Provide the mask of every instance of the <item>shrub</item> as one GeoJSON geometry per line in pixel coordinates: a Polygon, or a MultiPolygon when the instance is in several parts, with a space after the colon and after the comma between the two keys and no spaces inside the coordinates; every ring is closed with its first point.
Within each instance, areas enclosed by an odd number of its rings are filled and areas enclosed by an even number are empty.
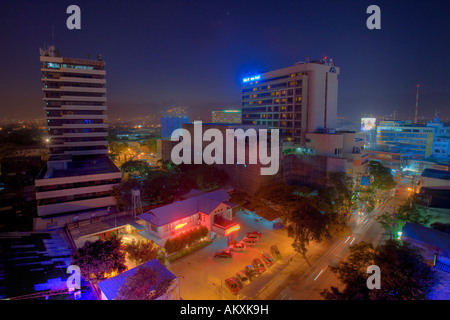
{"type": "Polygon", "coordinates": [[[204,225],[199,227],[185,232],[178,236],[171,238],[166,241],[164,246],[167,254],[170,254],[179,251],[183,249],[188,245],[189,246],[193,244],[208,234],[208,230],[204,225]]]}

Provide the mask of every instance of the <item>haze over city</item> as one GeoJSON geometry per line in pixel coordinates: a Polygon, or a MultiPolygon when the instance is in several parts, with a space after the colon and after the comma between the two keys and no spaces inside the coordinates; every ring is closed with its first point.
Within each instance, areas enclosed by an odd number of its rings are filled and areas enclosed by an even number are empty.
{"type": "Polygon", "coordinates": [[[240,89],[242,77],[249,73],[261,72],[289,66],[308,57],[312,59],[332,58],[341,69],[339,81],[338,115],[357,122],[364,113],[379,116],[391,114],[396,110],[398,118],[414,118],[416,85],[420,83],[419,115],[431,119],[437,109],[442,121],[449,117],[450,103],[450,66],[446,60],[450,53],[450,43],[442,36],[450,32],[448,22],[449,8],[443,1],[379,1],[382,11],[382,29],[374,31],[366,29],[367,9],[371,1],[283,1],[276,4],[269,1],[162,1],[158,2],[136,1],[78,1],[82,14],[81,30],[67,30],[65,10],[70,3],[66,1],[11,1],[3,4],[0,13],[0,36],[3,42],[0,57],[5,63],[2,71],[9,76],[2,79],[0,113],[9,118],[29,119],[43,116],[40,103],[42,96],[37,56],[38,48],[52,43],[65,56],[82,57],[102,55],[108,67],[108,105],[110,118],[140,116],[152,113],[177,105],[188,106],[191,117],[208,119],[210,110],[225,107],[240,107],[240,89]]]}

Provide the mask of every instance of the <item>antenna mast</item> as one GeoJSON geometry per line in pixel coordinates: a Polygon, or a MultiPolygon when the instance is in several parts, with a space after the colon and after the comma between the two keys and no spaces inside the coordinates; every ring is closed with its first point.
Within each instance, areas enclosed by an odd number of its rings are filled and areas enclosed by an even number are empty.
{"type": "Polygon", "coordinates": [[[415,114],[414,123],[417,124],[418,122],[418,107],[419,91],[419,84],[417,84],[417,88],[416,101],[415,114]]]}

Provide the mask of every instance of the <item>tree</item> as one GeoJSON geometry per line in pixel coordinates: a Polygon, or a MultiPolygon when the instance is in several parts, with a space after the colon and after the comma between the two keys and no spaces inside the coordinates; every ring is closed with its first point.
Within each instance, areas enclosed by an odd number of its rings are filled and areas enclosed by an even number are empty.
{"type": "Polygon", "coordinates": [[[143,142],[142,145],[149,149],[150,152],[152,153],[156,153],[157,151],[157,139],[155,137],[151,137],[143,142]]]}
{"type": "Polygon", "coordinates": [[[152,169],[152,168],[149,163],[143,160],[130,160],[122,164],[121,168],[122,172],[134,174],[142,176],[144,179],[151,173],[152,169]]]}
{"type": "Polygon", "coordinates": [[[156,247],[153,241],[139,241],[137,242],[133,240],[133,242],[125,247],[125,251],[128,255],[128,258],[136,264],[139,265],[156,258],[159,262],[164,263],[165,259],[164,255],[158,247],[156,247]]]}
{"type": "Polygon", "coordinates": [[[134,179],[129,179],[127,180],[123,180],[117,185],[112,188],[111,194],[115,200],[116,206],[119,211],[123,211],[130,210],[132,205],[132,199],[131,194],[132,190],[136,188],[141,189],[141,183],[134,179]]]}
{"type": "Polygon", "coordinates": [[[160,278],[158,272],[155,268],[153,268],[144,265],[137,267],[136,273],[128,278],[125,283],[121,286],[115,300],[153,300],[159,297],[166,292],[167,288],[169,287],[173,280],[167,277],[160,278]]]}
{"type": "Polygon", "coordinates": [[[373,181],[371,185],[372,190],[389,190],[395,188],[396,183],[390,169],[384,166],[378,161],[370,161],[369,166],[369,174],[373,177],[373,181]]]}
{"type": "Polygon", "coordinates": [[[325,290],[320,294],[327,300],[405,300],[426,299],[427,294],[431,291],[432,287],[437,283],[436,275],[430,266],[425,263],[424,259],[420,254],[418,250],[406,242],[402,243],[395,240],[388,240],[384,244],[374,248],[372,244],[363,242],[357,244],[350,247],[350,254],[345,261],[336,266],[331,266],[329,270],[336,273],[344,286],[342,291],[335,287],[325,290]],[[380,268],[381,274],[381,288],[369,290],[366,283],[369,276],[366,269],[371,265],[376,265],[380,268]]]}
{"type": "Polygon", "coordinates": [[[345,172],[331,172],[328,177],[328,181],[331,186],[330,191],[332,191],[332,199],[329,199],[337,205],[339,209],[343,210],[345,214],[350,214],[356,207],[356,203],[354,200],[353,183],[353,179],[347,176],[345,172]]]}
{"type": "Polygon", "coordinates": [[[120,251],[121,239],[117,237],[113,237],[105,241],[99,240],[92,242],[87,241],[81,249],[80,247],[72,257],[72,264],[80,267],[81,275],[85,278],[95,282],[101,281],[107,278],[109,274],[116,273],[114,272],[120,273],[126,270],[125,261],[125,255],[120,251]]]}

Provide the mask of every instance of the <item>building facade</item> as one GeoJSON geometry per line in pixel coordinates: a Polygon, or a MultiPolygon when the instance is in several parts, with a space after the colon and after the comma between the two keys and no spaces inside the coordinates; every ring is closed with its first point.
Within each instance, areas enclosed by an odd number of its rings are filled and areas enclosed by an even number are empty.
{"type": "Polygon", "coordinates": [[[108,150],[106,114],[106,79],[105,62],[100,60],[75,59],[55,56],[53,47],[41,51],[40,57],[46,117],[48,141],[48,161],[35,180],[38,215],[48,219],[47,227],[60,227],[69,222],[75,221],[87,216],[107,214],[110,208],[116,204],[110,192],[112,187],[120,182],[122,175],[120,171],[108,157],[108,150]]]}
{"type": "Polygon", "coordinates": [[[226,110],[216,111],[212,111],[212,123],[216,123],[235,124],[241,124],[242,121],[242,117],[241,110],[224,109],[226,110]]]}
{"type": "Polygon", "coordinates": [[[306,144],[306,133],[328,129],[335,130],[337,122],[337,107],[338,77],[340,70],[332,60],[324,60],[298,63],[293,66],[264,73],[243,79],[242,92],[242,124],[257,126],[266,126],[280,129],[280,136],[284,136],[288,140],[302,146],[306,144]]]}
{"type": "Polygon", "coordinates": [[[139,218],[144,221],[147,227],[146,232],[139,233],[150,240],[154,240],[159,246],[164,246],[165,241],[170,238],[175,237],[180,233],[199,226],[205,226],[209,232],[209,238],[213,239],[216,235],[228,237],[230,241],[236,239],[236,231],[240,229],[240,225],[232,220],[233,216],[232,210],[236,205],[228,201],[230,197],[224,189],[220,189],[215,191],[204,193],[157,208],[151,210],[140,215],[139,218]]]}

